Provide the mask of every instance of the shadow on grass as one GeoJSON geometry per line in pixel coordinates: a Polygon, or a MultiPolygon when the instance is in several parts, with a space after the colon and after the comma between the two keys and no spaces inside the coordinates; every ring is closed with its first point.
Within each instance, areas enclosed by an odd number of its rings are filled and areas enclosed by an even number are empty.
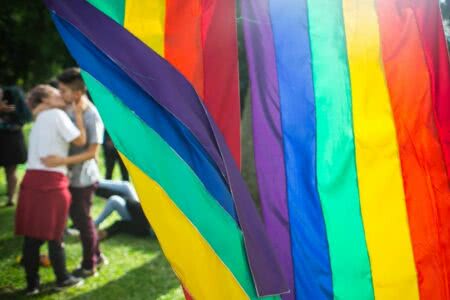
{"type": "MultiPolygon", "coordinates": [[[[167,265],[161,255],[150,262],[129,271],[121,277],[95,289],[74,297],[66,297],[57,293],[54,289],[54,284],[46,284],[42,286],[42,292],[31,299],[47,298],[52,295],[57,299],[68,298],[77,300],[98,299],[120,299],[124,300],[143,299],[156,299],[167,294],[171,291],[179,286],[179,282],[171,276],[166,273],[172,271],[169,269],[163,270],[167,265]],[[168,280],[158,280],[158,283],[153,280],[149,280],[149,272],[158,272],[160,277],[167,278],[171,278],[168,280]]],[[[13,289],[9,289],[6,287],[0,288],[0,299],[29,299],[29,297],[25,297],[24,292],[13,289]]],[[[72,292],[76,292],[76,288],[72,288],[72,292]]]]}
{"type": "Polygon", "coordinates": [[[22,246],[22,238],[20,237],[11,237],[4,239],[0,239],[0,261],[1,261],[7,258],[14,257],[21,254],[22,246]]]}
{"type": "MultiPolygon", "coordinates": [[[[47,283],[42,286],[40,294],[31,299],[75,299],[79,300],[96,299],[156,299],[169,293],[180,286],[177,279],[173,276],[172,271],[161,252],[156,241],[138,241],[132,237],[128,239],[134,243],[134,251],[154,252],[155,254],[149,261],[135,268],[128,271],[120,277],[100,285],[94,289],[90,289],[83,293],[76,288],[68,289],[60,293],[54,291],[54,283],[47,283]]],[[[12,286],[4,286],[0,288],[0,299],[27,299],[30,297],[25,297],[24,292],[12,286]]],[[[110,246],[124,242],[128,237],[123,237],[119,240],[115,240],[111,239],[109,242],[110,246]]],[[[98,278],[88,278],[85,285],[94,283],[98,278]]],[[[104,276],[104,272],[100,270],[100,276],[104,276]]],[[[111,265],[117,262],[111,261],[111,265]]]]}
{"type": "Polygon", "coordinates": [[[151,261],[141,266],[131,270],[126,273],[121,277],[106,284],[96,289],[72,298],[73,299],[81,300],[92,299],[155,299],[168,293],[179,286],[179,282],[170,273],[172,272],[161,253],[151,261]],[[152,273],[152,277],[148,275],[152,273]]]}
{"type": "Polygon", "coordinates": [[[6,288],[2,287],[0,290],[0,299],[36,299],[50,296],[54,294],[56,295],[58,293],[55,289],[55,285],[52,283],[46,283],[48,284],[43,284],[41,287],[41,292],[37,295],[32,297],[26,296],[24,291],[22,290],[14,290],[16,289],[6,287],[6,288]]]}

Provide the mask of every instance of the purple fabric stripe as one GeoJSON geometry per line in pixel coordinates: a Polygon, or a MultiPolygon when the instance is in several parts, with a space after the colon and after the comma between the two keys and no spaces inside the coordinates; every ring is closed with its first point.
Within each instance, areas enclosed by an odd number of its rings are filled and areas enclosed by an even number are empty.
{"type": "Polygon", "coordinates": [[[247,187],[241,176],[221,133],[203,105],[191,84],[174,68],[156,53],[118,24],[85,1],[81,0],[44,0],[47,6],[59,16],[69,22],[87,37],[139,85],[163,107],[189,128],[215,162],[226,178],[235,202],[236,209],[243,235],[250,268],[254,279],[256,289],[259,296],[271,295],[283,293],[288,290],[279,266],[276,262],[274,253],[247,187]]]}
{"type": "Polygon", "coordinates": [[[280,102],[275,53],[272,31],[270,20],[268,0],[241,1],[241,8],[251,88],[253,120],[254,148],[257,176],[263,215],[267,232],[273,244],[284,275],[287,280],[291,293],[282,295],[282,299],[295,299],[293,266],[292,265],[291,245],[286,190],[286,184],[280,113],[280,102]]]}

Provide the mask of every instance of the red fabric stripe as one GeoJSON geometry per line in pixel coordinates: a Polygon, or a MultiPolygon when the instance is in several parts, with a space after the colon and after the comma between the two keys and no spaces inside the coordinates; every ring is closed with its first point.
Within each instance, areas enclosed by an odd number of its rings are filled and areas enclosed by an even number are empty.
{"type": "Polygon", "coordinates": [[[185,288],[186,287],[182,286],[184,295],[186,300],[193,300],[192,296],[191,296],[185,288]]]}
{"type": "Polygon", "coordinates": [[[165,58],[183,74],[186,78],[194,87],[198,95],[203,99],[204,95],[203,60],[203,55],[201,35],[201,5],[200,0],[166,0],[165,38],[165,58]]]}
{"type": "Polygon", "coordinates": [[[209,111],[225,138],[227,144],[238,166],[240,167],[240,113],[239,90],[238,65],[237,38],[235,15],[235,1],[209,0],[202,0],[202,36],[203,52],[204,74],[204,102],[209,111]]]}
{"type": "Polygon", "coordinates": [[[449,236],[443,232],[449,231],[449,227],[441,223],[450,219],[450,193],[443,155],[433,118],[433,105],[431,93],[431,83],[421,43],[420,35],[414,13],[408,4],[408,0],[381,0],[377,2],[379,18],[384,65],[396,126],[410,229],[414,255],[419,281],[420,299],[449,299],[448,256],[449,236]]]}
{"type": "Polygon", "coordinates": [[[423,46],[431,78],[431,82],[434,111],[438,131],[446,162],[447,172],[450,177],[450,70],[448,53],[438,1],[426,0],[410,0],[414,10],[420,31],[423,46]]]}

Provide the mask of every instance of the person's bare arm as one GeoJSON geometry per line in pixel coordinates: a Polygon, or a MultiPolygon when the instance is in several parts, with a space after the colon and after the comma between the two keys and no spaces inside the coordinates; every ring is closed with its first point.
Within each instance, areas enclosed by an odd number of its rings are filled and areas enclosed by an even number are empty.
{"type": "MultiPolygon", "coordinates": [[[[72,145],[73,144],[77,146],[84,146],[86,143],[87,139],[86,130],[84,124],[83,113],[83,109],[81,105],[73,103],[73,107],[75,114],[75,123],[80,132],[80,134],[77,138],[72,141],[72,145]]],[[[80,153],[83,154],[85,153],[80,153]]]]}
{"type": "Polygon", "coordinates": [[[82,162],[96,157],[99,150],[100,149],[99,144],[91,144],[87,150],[79,154],[74,155],[66,157],[62,157],[53,155],[48,156],[44,158],[41,158],[41,162],[47,167],[55,167],[63,165],[70,165],[77,164],[82,162]]]}
{"type": "Polygon", "coordinates": [[[16,109],[15,105],[10,105],[6,103],[8,102],[1,100],[0,101],[0,112],[9,113],[14,112],[16,109]]]}
{"type": "Polygon", "coordinates": [[[43,111],[44,111],[51,108],[48,104],[44,103],[41,103],[35,107],[32,111],[33,120],[34,119],[36,119],[37,115],[43,111]]]}

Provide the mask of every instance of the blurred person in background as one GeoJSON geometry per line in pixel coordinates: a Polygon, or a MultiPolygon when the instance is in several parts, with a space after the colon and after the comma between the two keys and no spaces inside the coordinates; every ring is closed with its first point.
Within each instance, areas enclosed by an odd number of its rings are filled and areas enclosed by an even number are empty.
{"type": "Polygon", "coordinates": [[[7,206],[12,206],[17,183],[16,169],[18,165],[26,162],[27,156],[27,151],[22,130],[22,126],[31,120],[31,114],[25,103],[23,93],[18,87],[13,86],[9,87],[0,87],[0,167],[4,167],[7,184],[7,206]]]}

